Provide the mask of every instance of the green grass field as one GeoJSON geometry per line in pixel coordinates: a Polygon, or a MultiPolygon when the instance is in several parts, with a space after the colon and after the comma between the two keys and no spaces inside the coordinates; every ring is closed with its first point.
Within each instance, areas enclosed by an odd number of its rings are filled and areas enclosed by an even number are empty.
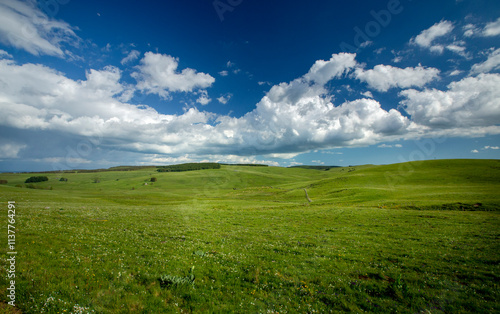
{"type": "Polygon", "coordinates": [[[36,174],[49,176],[49,180],[26,188],[25,180],[34,174],[0,174],[0,179],[9,182],[0,186],[2,238],[0,272],[0,311],[9,311],[7,292],[9,285],[7,277],[7,201],[16,201],[16,309],[28,313],[316,313],[351,311],[419,313],[500,313],[499,291],[500,273],[500,160],[440,160],[380,166],[361,166],[331,169],[326,171],[296,168],[234,166],[223,165],[221,169],[160,173],[154,168],[93,173],[36,174]],[[304,188],[312,201],[307,200],[304,188]]]}

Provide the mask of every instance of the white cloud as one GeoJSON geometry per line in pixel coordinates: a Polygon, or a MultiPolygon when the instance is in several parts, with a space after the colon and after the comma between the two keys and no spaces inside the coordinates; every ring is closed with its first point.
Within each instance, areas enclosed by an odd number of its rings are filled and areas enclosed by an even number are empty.
{"type": "Polygon", "coordinates": [[[371,88],[384,92],[394,87],[407,88],[412,86],[421,87],[430,82],[438,78],[440,71],[435,68],[427,68],[420,66],[414,68],[408,67],[404,69],[390,66],[391,65],[378,65],[370,70],[365,70],[361,68],[356,68],[354,76],[361,81],[366,82],[369,86],[371,88]]]}
{"type": "MultiPolygon", "coordinates": [[[[121,82],[121,71],[115,67],[87,71],[85,80],[72,80],[63,74],[45,66],[32,64],[19,65],[9,59],[0,59],[0,125],[7,128],[40,133],[49,131],[77,139],[83,137],[99,137],[99,147],[132,154],[138,153],[181,161],[184,156],[189,156],[189,160],[235,160],[258,161],[253,156],[260,155],[272,158],[286,158],[309,150],[372,145],[431,134],[438,131],[448,134],[481,134],[499,132],[497,125],[500,117],[499,94],[500,75],[483,74],[450,84],[446,92],[435,90],[409,90],[401,93],[405,98],[404,107],[411,115],[413,122],[395,109],[385,110],[378,101],[366,98],[336,103],[325,85],[329,80],[343,78],[356,64],[355,55],[339,54],[326,61],[317,61],[306,74],[290,82],[273,86],[257,104],[254,110],[238,118],[200,111],[192,107],[180,115],[164,115],[147,106],[129,104],[120,99],[131,87],[121,82]],[[448,124],[442,123],[440,119],[449,119],[448,124]],[[449,126],[455,129],[442,129],[449,126]]],[[[151,54],[170,66],[173,58],[151,54]]],[[[199,97],[208,96],[202,88],[194,92],[199,97]]],[[[36,156],[41,159],[54,156],[36,156]]],[[[90,160],[85,156],[72,156],[90,160]]]]}
{"type": "Polygon", "coordinates": [[[369,91],[367,91],[360,94],[362,95],[369,98],[374,98],[372,93],[369,91]]]}
{"type": "Polygon", "coordinates": [[[0,50],[0,58],[8,58],[12,59],[13,57],[12,55],[5,51],[1,49],[0,50]]]}
{"type": "Polygon", "coordinates": [[[140,62],[141,64],[137,67],[138,71],[131,74],[137,81],[137,89],[149,93],[157,94],[163,98],[169,98],[169,92],[190,92],[197,88],[201,89],[209,87],[215,82],[214,78],[208,74],[203,73],[199,73],[195,70],[188,68],[184,69],[180,72],[177,71],[179,59],[168,55],[147,52],[144,57],[140,62]]]}
{"type": "Polygon", "coordinates": [[[10,158],[8,159],[14,158],[18,158],[19,152],[27,147],[28,146],[24,144],[14,143],[0,143],[0,158],[10,158]]]}
{"type": "Polygon", "coordinates": [[[18,65],[12,60],[0,60],[0,125],[16,129],[63,132],[68,136],[95,136],[101,138],[100,145],[122,151],[163,154],[175,157],[191,154],[198,156],[220,155],[249,156],[273,154],[295,154],[313,149],[368,145],[384,140],[399,138],[408,132],[410,121],[394,109],[385,111],[377,101],[370,99],[361,99],[334,105],[324,86],[316,82],[327,82],[329,78],[339,77],[355,64],[354,56],[334,55],[330,61],[317,62],[306,75],[291,82],[273,86],[257,105],[256,109],[239,118],[220,116],[214,121],[216,115],[191,108],[181,115],[164,115],[149,107],[124,103],[117,99],[128,89],[126,85],[120,83],[121,71],[114,67],[107,67],[102,70],[88,70],[86,80],[75,81],[54,70],[44,66],[31,64],[18,65]]]}
{"type": "Polygon", "coordinates": [[[36,159],[32,159],[29,161],[44,163],[57,163],[76,164],[88,164],[92,163],[92,161],[88,159],[81,158],[77,158],[57,157],[45,157],[47,158],[36,159]]]}
{"type": "Polygon", "coordinates": [[[407,113],[411,115],[413,121],[421,125],[434,128],[456,128],[463,129],[465,134],[467,134],[466,129],[472,127],[479,127],[484,128],[491,127],[498,129],[497,125],[500,120],[500,81],[500,75],[496,74],[481,74],[476,77],[469,77],[465,78],[460,81],[449,84],[447,92],[434,89],[427,89],[423,91],[409,90],[402,91],[400,95],[406,98],[402,103],[407,113]]]}
{"type": "Polygon", "coordinates": [[[8,0],[4,0],[0,2],[0,41],[6,44],[19,49],[23,49],[34,55],[48,55],[60,57],[64,57],[68,54],[61,45],[65,44],[75,45],[81,40],[74,32],[71,26],[66,23],[52,19],[38,9],[35,1],[31,0],[26,1],[8,0]]]}
{"type": "Polygon", "coordinates": [[[500,69],[500,48],[493,51],[488,55],[488,59],[485,61],[481,63],[473,65],[471,71],[472,74],[485,73],[500,69]]]}
{"type": "Polygon", "coordinates": [[[225,94],[227,95],[222,95],[218,98],[216,99],[222,104],[227,104],[227,102],[231,99],[232,95],[233,94],[225,94]]]}
{"type": "Polygon", "coordinates": [[[85,81],[76,81],[66,78],[63,74],[44,66],[31,64],[18,65],[10,60],[0,60],[0,107],[3,114],[0,118],[1,125],[22,129],[56,130],[83,135],[95,135],[99,129],[106,128],[113,133],[120,133],[120,125],[134,122],[140,125],[150,123],[158,118],[158,114],[150,108],[131,105],[116,100],[127,88],[119,83],[121,73],[119,69],[110,66],[100,70],[88,70],[85,81]]]}
{"type": "Polygon", "coordinates": [[[483,30],[482,35],[487,37],[496,36],[500,35],[500,19],[499,17],[496,21],[488,23],[483,30]]]}
{"type": "Polygon", "coordinates": [[[495,150],[499,150],[500,148],[499,146],[485,146],[484,149],[486,150],[490,149],[495,150]]]}
{"type": "Polygon", "coordinates": [[[183,163],[196,162],[215,162],[233,164],[266,164],[272,166],[281,166],[278,162],[270,160],[259,160],[254,156],[225,155],[212,154],[200,156],[192,154],[186,154],[176,157],[168,157],[164,155],[154,154],[143,158],[142,164],[147,165],[156,164],[154,165],[162,164],[166,164],[166,165],[183,163]]]}
{"type": "Polygon", "coordinates": [[[386,144],[382,144],[377,146],[380,148],[393,148],[393,147],[397,148],[401,148],[404,147],[400,144],[390,145],[386,144]]]}
{"type": "Polygon", "coordinates": [[[211,102],[211,98],[208,96],[208,92],[204,90],[200,92],[200,96],[199,97],[196,101],[198,103],[199,103],[204,106],[211,102]]]}
{"type": "Polygon", "coordinates": [[[273,154],[269,154],[265,156],[269,158],[287,159],[291,159],[299,155],[299,153],[275,153],[273,154]]]}
{"type": "Polygon", "coordinates": [[[337,155],[341,155],[344,153],[340,152],[324,151],[319,152],[323,154],[337,155]]]}
{"type": "Polygon", "coordinates": [[[479,32],[479,31],[478,27],[473,24],[468,24],[463,27],[464,32],[464,36],[468,37],[472,37],[473,36],[477,33],[479,32]]]}
{"type": "Polygon", "coordinates": [[[444,48],[442,45],[433,44],[434,41],[439,38],[448,35],[454,28],[453,23],[449,21],[444,20],[435,24],[428,29],[424,30],[417,36],[410,41],[413,44],[415,44],[421,47],[429,49],[433,52],[439,53],[439,54],[443,52],[444,48]]]}
{"type": "Polygon", "coordinates": [[[361,48],[365,48],[373,44],[373,41],[367,41],[363,42],[360,46],[361,48]]]}
{"type": "Polygon", "coordinates": [[[224,77],[227,76],[228,76],[229,72],[226,70],[222,70],[224,71],[220,71],[219,74],[219,75],[224,77]]]}
{"type": "Polygon", "coordinates": [[[463,71],[457,69],[457,70],[452,71],[449,75],[452,76],[461,75],[459,74],[463,73],[463,71]]]}
{"type": "Polygon", "coordinates": [[[397,57],[394,57],[392,61],[395,63],[400,63],[403,59],[403,57],[399,56],[395,56],[397,57]]]}
{"type": "Polygon", "coordinates": [[[138,59],[140,55],[140,52],[136,50],[131,50],[126,57],[121,60],[121,64],[123,65],[130,62],[134,61],[138,59]]]}
{"type": "Polygon", "coordinates": [[[471,153],[479,153],[479,151],[474,149],[474,150],[471,151],[471,153]]]}
{"type": "Polygon", "coordinates": [[[447,45],[446,48],[447,49],[467,59],[469,59],[471,58],[469,53],[467,52],[466,51],[465,42],[461,41],[456,41],[451,44],[447,45]]]}
{"type": "Polygon", "coordinates": [[[302,152],[310,149],[343,146],[352,146],[367,145],[375,143],[381,139],[405,133],[410,122],[396,110],[384,111],[378,102],[370,99],[362,99],[344,103],[340,106],[334,106],[326,97],[321,97],[322,89],[312,87],[308,90],[299,84],[301,80],[297,80],[290,83],[283,83],[272,88],[270,92],[257,104],[257,108],[240,119],[224,117],[219,118],[220,123],[219,127],[238,131],[232,138],[234,148],[243,145],[254,147],[259,152],[272,152],[277,153],[302,152]]]}
{"type": "Polygon", "coordinates": [[[304,77],[307,81],[313,82],[319,85],[323,85],[334,78],[338,78],[345,74],[355,67],[357,63],[355,60],[356,54],[342,53],[338,54],[333,54],[329,61],[319,60],[311,67],[309,71],[304,77]]]}

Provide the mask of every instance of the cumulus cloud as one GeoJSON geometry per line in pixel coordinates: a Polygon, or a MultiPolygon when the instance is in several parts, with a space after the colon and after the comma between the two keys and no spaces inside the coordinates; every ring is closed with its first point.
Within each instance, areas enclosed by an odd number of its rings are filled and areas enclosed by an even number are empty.
{"type": "Polygon", "coordinates": [[[456,41],[451,44],[446,45],[446,49],[459,55],[467,59],[469,59],[471,58],[470,53],[469,54],[466,50],[465,43],[464,41],[456,41]]]}
{"type": "Polygon", "coordinates": [[[319,60],[311,67],[309,71],[304,77],[307,81],[313,82],[319,85],[323,85],[334,78],[338,78],[356,66],[357,62],[355,60],[356,54],[341,53],[339,54],[333,54],[329,60],[319,60]]]}
{"type": "Polygon", "coordinates": [[[479,30],[477,26],[473,24],[468,24],[464,26],[463,25],[464,36],[468,37],[472,37],[473,36],[477,33],[479,32],[479,30]]]}
{"type": "Polygon", "coordinates": [[[200,92],[200,96],[199,97],[196,101],[196,102],[201,104],[202,105],[206,105],[211,102],[211,98],[208,96],[208,92],[205,90],[204,90],[200,92]]]}
{"type": "MultiPolygon", "coordinates": [[[[147,106],[127,103],[123,97],[131,88],[122,82],[121,72],[118,68],[109,66],[99,70],[88,70],[84,80],[72,80],[61,73],[43,65],[27,64],[20,65],[10,59],[0,59],[0,126],[25,132],[51,132],[74,138],[91,137],[97,138],[99,147],[132,154],[138,153],[168,160],[216,160],[258,161],[253,156],[271,156],[265,158],[277,158],[295,155],[309,150],[371,145],[429,134],[435,130],[458,130],[480,134],[500,132],[497,126],[500,117],[499,92],[500,74],[483,74],[450,84],[447,91],[432,89],[403,91],[403,108],[410,114],[411,120],[396,109],[387,110],[376,100],[367,98],[338,102],[325,85],[331,80],[350,78],[349,74],[357,65],[354,54],[337,54],[326,61],[322,60],[315,63],[306,74],[290,82],[274,85],[256,105],[254,110],[238,118],[201,111],[193,107],[178,115],[164,115],[147,106]]],[[[164,62],[174,68],[170,72],[178,75],[176,59],[167,56],[151,54],[160,64],[164,62]]],[[[208,98],[206,91],[198,88],[194,93],[199,99],[208,98]]],[[[91,160],[88,156],[71,156],[80,159],[91,160]]],[[[176,88],[162,86],[168,93],[176,88]]],[[[37,156],[40,160],[54,156],[37,156]]]]}
{"type": "Polygon", "coordinates": [[[224,77],[229,75],[229,72],[226,70],[222,70],[224,71],[220,71],[219,74],[219,75],[224,77]]]}
{"type": "Polygon", "coordinates": [[[183,69],[181,72],[177,71],[179,59],[168,55],[149,52],[148,51],[140,62],[141,64],[137,67],[138,71],[131,74],[137,81],[137,89],[147,93],[157,94],[163,98],[169,98],[169,92],[191,92],[195,89],[202,89],[210,87],[216,80],[208,74],[200,73],[193,69],[189,68],[183,69]]]}
{"type": "Polygon", "coordinates": [[[0,143],[0,158],[9,159],[18,158],[19,152],[27,147],[27,145],[23,144],[8,142],[2,142],[4,143],[0,143]]]}
{"type": "Polygon", "coordinates": [[[382,144],[377,146],[380,148],[401,148],[404,147],[400,144],[390,145],[386,144],[382,144]]]}
{"type": "Polygon", "coordinates": [[[361,81],[367,83],[369,87],[380,91],[384,92],[394,87],[405,88],[414,86],[417,87],[421,87],[430,82],[438,78],[440,71],[435,68],[427,68],[420,66],[414,68],[408,67],[403,69],[387,65],[378,65],[370,70],[365,70],[361,68],[357,68],[355,71],[354,76],[361,81]]]}
{"type": "Polygon", "coordinates": [[[49,55],[64,58],[67,54],[63,48],[63,44],[68,44],[75,45],[81,40],[74,32],[71,26],[64,22],[55,20],[50,18],[44,13],[37,8],[35,1],[31,0],[26,1],[8,0],[0,1],[0,41],[6,44],[19,49],[23,49],[34,55],[49,55]]]}
{"type": "Polygon", "coordinates": [[[227,102],[231,99],[232,95],[232,94],[228,93],[230,94],[222,95],[216,99],[220,102],[219,103],[223,104],[227,104],[227,102]]]}
{"type": "Polygon", "coordinates": [[[7,52],[1,49],[0,50],[0,58],[13,58],[13,56],[7,52]]]}
{"type": "Polygon", "coordinates": [[[121,60],[121,64],[123,65],[130,62],[134,61],[138,59],[140,55],[140,52],[136,50],[131,50],[126,57],[121,60]]]}
{"type": "Polygon", "coordinates": [[[474,150],[471,151],[471,153],[479,153],[479,151],[474,149],[474,150]]]}
{"type": "Polygon", "coordinates": [[[432,52],[441,53],[443,52],[444,48],[442,45],[434,44],[434,41],[439,38],[448,35],[454,28],[453,23],[449,21],[444,20],[440,22],[435,24],[428,29],[422,31],[419,35],[414,38],[412,38],[411,43],[420,46],[420,47],[430,49],[432,52]]]}
{"type": "Polygon", "coordinates": [[[127,89],[120,81],[121,71],[114,67],[107,67],[101,70],[89,70],[85,80],[75,81],[48,67],[30,64],[18,65],[10,60],[0,60],[0,109],[3,113],[0,124],[12,128],[62,132],[83,136],[98,136],[102,138],[101,145],[108,145],[124,151],[179,155],[188,154],[208,155],[212,154],[247,156],[251,155],[293,153],[315,148],[371,144],[383,138],[404,134],[410,122],[396,110],[385,111],[378,102],[370,99],[362,99],[343,103],[338,106],[334,105],[322,84],[330,78],[338,77],[354,64],[354,56],[333,56],[330,61],[316,63],[307,74],[291,82],[273,86],[257,105],[255,110],[239,118],[219,116],[192,108],[181,115],[164,115],[147,106],[133,105],[122,102],[117,98],[127,89]]]}
{"type": "Polygon", "coordinates": [[[233,147],[244,146],[254,147],[258,153],[289,153],[306,151],[311,149],[344,146],[354,146],[374,144],[382,138],[389,138],[405,132],[411,123],[396,110],[385,111],[377,101],[369,99],[362,99],[344,103],[339,106],[333,105],[327,97],[322,96],[322,89],[313,87],[307,89],[296,80],[290,83],[283,83],[272,88],[270,92],[258,103],[255,110],[238,119],[226,117],[219,118],[221,129],[239,131],[231,133],[231,140],[233,147]],[[298,94],[293,88],[299,88],[298,94]]]}
{"type": "Polygon", "coordinates": [[[369,91],[367,91],[360,94],[362,95],[369,98],[374,98],[372,93],[369,91]]]}
{"type": "Polygon", "coordinates": [[[491,72],[491,71],[500,69],[500,48],[491,52],[488,56],[487,60],[481,63],[473,65],[471,69],[471,74],[486,73],[491,72]]]}
{"type": "Polygon", "coordinates": [[[500,148],[499,146],[485,146],[484,149],[486,150],[490,149],[495,150],[499,150],[500,148]]]}
{"type": "Polygon", "coordinates": [[[480,74],[476,77],[468,77],[448,85],[448,90],[444,91],[433,89],[427,89],[422,91],[418,91],[413,89],[403,91],[399,94],[407,99],[402,101],[403,107],[409,115],[411,115],[413,121],[421,125],[433,128],[459,128],[464,129],[464,135],[467,127],[487,127],[492,126],[498,133],[498,121],[500,121],[500,82],[500,75],[496,74],[480,74]]]}
{"type": "Polygon", "coordinates": [[[496,36],[500,35],[500,19],[499,17],[496,21],[488,23],[483,30],[482,35],[487,37],[496,36]]]}
{"type": "Polygon", "coordinates": [[[24,129],[52,129],[85,135],[93,135],[99,128],[107,126],[120,126],[120,123],[130,123],[134,121],[140,124],[146,124],[158,118],[158,114],[150,108],[135,106],[120,102],[114,97],[119,97],[126,89],[119,81],[122,74],[119,69],[111,66],[107,67],[102,70],[91,70],[86,73],[86,80],[76,81],[69,79],[59,72],[44,66],[31,64],[18,65],[9,60],[0,60],[0,106],[5,114],[0,118],[1,125],[24,129]]]}

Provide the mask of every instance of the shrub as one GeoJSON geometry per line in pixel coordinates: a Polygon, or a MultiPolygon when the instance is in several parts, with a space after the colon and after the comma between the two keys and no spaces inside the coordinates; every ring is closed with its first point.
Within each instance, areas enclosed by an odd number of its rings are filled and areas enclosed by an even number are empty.
{"type": "Polygon", "coordinates": [[[6,180],[0,180],[0,184],[6,184],[9,182],[6,180]]]}
{"type": "Polygon", "coordinates": [[[157,180],[157,178],[155,177],[153,177],[149,180],[152,182],[156,182],[157,180]]]}
{"type": "Polygon", "coordinates": [[[48,181],[49,180],[47,176],[34,176],[29,178],[24,182],[27,183],[32,183],[48,181]]]}
{"type": "Polygon", "coordinates": [[[221,168],[220,164],[216,163],[187,163],[185,164],[174,165],[168,166],[162,166],[158,167],[157,171],[160,172],[173,172],[192,171],[196,170],[215,169],[219,169],[221,168]]]}
{"type": "Polygon", "coordinates": [[[69,179],[65,178],[62,177],[58,180],[62,182],[67,182],[68,180],[69,179]]]}

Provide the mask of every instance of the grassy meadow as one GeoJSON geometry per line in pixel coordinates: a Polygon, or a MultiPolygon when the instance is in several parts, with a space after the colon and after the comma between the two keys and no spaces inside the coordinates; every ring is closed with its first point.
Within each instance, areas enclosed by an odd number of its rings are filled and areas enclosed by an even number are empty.
{"type": "Polygon", "coordinates": [[[342,312],[461,313],[500,313],[500,160],[437,160],[380,166],[368,165],[321,170],[294,168],[236,166],[224,165],[217,169],[182,172],[156,172],[156,167],[130,171],[109,171],[94,173],[46,173],[49,180],[26,187],[25,180],[34,174],[0,174],[0,179],[9,182],[0,186],[2,212],[1,225],[0,300],[3,304],[0,310],[9,313],[7,267],[7,201],[16,201],[16,311],[26,313],[315,313],[342,312]]]}

